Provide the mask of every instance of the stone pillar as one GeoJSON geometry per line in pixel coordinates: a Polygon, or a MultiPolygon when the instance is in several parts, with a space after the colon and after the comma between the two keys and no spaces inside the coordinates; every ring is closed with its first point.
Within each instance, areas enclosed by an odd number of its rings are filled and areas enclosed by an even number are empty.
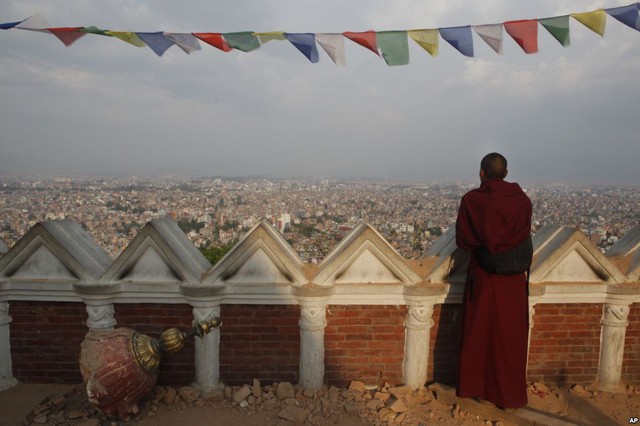
{"type": "Polygon", "coordinates": [[[114,318],[114,307],[112,301],[98,300],[100,301],[85,300],[88,317],[86,324],[90,330],[112,330],[116,324],[116,320],[114,318]]]}
{"type": "Polygon", "coordinates": [[[301,305],[301,318],[299,322],[300,332],[300,384],[306,389],[321,389],[324,379],[324,332],[327,324],[326,317],[326,305],[322,303],[312,303],[301,305]]]}
{"type": "Polygon", "coordinates": [[[601,325],[600,359],[598,371],[598,388],[602,390],[615,392],[624,390],[624,386],[621,382],[621,378],[624,349],[626,328],[628,324],[627,320],[630,309],[629,304],[617,304],[605,303],[602,316],[601,325]]]}
{"type": "Polygon", "coordinates": [[[408,310],[405,322],[405,340],[403,370],[403,383],[411,388],[415,390],[424,386],[427,380],[429,350],[430,330],[434,323],[432,318],[433,312],[433,304],[420,304],[413,302],[408,305],[408,310]]]}
{"type": "Polygon", "coordinates": [[[16,385],[17,381],[12,374],[12,365],[10,343],[10,336],[9,332],[10,324],[12,319],[9,315],[9,303],[5,301],[0,301],[0,391],[8,389],[16,385]]]}
{"type": "MultiPolygon", "coordinates": [[[[220,328],[215,328],[203,337],[195,337],[195,382],[191,385],[204,393],[214,390],[220,389],[222,386],[219,380],[219,360],[220,328]]],[[[220,304],[204,306],[197,306],[193,308],[194,321],[197,322],[207,321],[220,316],[220,304]]]]}

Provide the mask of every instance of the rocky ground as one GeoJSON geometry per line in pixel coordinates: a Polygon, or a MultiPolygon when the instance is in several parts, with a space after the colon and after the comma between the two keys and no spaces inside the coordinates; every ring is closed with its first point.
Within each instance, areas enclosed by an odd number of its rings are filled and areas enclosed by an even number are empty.
{"type": "MultiPolygon", "coordinates": [[[[406,387],[388,385],[372,388],[356,381],[352,382],[347,390],[328,386],[316,391],[306,390],[287,382],[264,384],[255,379],[252,384],[230,387],[204,394],[191,387],[176,388],[157,386],[152,394],[140,403],[140,411],[128,421],[107,419],[86,399],[83,386],[79,385],[63,393],[51,395],[43,400],[21,421],[2,421],[11,418],[0,413],[0,425],[120,426],[127,425],[234,425],[253,426],[268,425],[281,426],[299,424],[324,426],[329,425],[353,426],[366,425],[425,425],[434,423],[441,425],[492,425],[577,424],[586,425],[630,424],[640,413],[640,389],[629,386],[624,393],[597,392],[594,388],[576,385],[564,388],[537,383],[529,384],[529,406],[511,413],[468,399],[457,399],[453,389],[436,383],[417,391],[411,391],[406,387]]],[[[0,401],[5,394],[10,391],[0,392],[0,401]]],[[[3,411],[10,409],[3,406],[3,411]]]]}

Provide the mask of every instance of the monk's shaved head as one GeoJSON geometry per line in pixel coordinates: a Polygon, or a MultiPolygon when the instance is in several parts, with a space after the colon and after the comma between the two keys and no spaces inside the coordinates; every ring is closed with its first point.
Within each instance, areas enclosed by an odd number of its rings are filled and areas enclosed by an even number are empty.
{"type": "Polygon", "coordinates": [[[486,179],[504,179],[507,174],[507,162],[506,158],[502,155],[498,153],[494,152],[486,155],[481,162],[481,169],[483,172],[486,179]]]}

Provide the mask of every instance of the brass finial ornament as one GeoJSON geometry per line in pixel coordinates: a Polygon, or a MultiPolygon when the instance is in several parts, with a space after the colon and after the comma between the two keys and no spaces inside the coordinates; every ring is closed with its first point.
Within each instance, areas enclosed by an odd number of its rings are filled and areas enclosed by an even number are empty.
{"type": "Polygon", "coordinates": [[[194,323],[193,327],[189,331],[184,332],[176,328],[170,328],[166,330],[160,335],[159,339],[155,339],[143,334],[136,332],[131,336],[131,342],[130,347],[133,354],[138,365],[146,371],[152,373],[157,371],[159,367],[161,358],[163,353],[174,353],[183,349],[186,340],[192,336],[197,336],[201,338],[213,329],[221,326],[222,322],[220,318],[213,318],[212,320],[199,322],[194,323]]]}
{"type": "Polygon", "coordinates": [[[195,322],[190,330],[185,332],[175,328],[166,329],[157,339],[128,328],[120,328],[112,330],[90,330],[81,345],[80,368],[84,380],[89,401],[96,405],[98,409],[108,416],[118,416],[125,420],[138,412],[137,402],[155,386],[162,355],[180,351],[184,346],[187,339],[193,336],[203,337],[212,330],[222,325],[220,318],[214,318],[208,321],[195,322]]]}

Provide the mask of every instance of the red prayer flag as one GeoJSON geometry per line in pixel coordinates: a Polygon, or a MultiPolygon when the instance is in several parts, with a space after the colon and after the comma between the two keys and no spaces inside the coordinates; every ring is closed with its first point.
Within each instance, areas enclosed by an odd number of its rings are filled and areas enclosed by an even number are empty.
{"type": "Polygon", "coordinates": [[[529,54],[538,52],[537,34],[538,32],[538,20],[518,20],[505,22],[503,24],[506,31],[518,44],[522,48],[525,53],[529,54]]]}
{"type": "Polygon", "coordinates": [[[217,48],[225,52],[231,51],[232,49],[224,39],[221,33],[193,33],[191,34],[204,42],[217,48]]]}
{"type": "Polygon", "coordinates": [[[378,49],[377,51],[376,32],[371,30],[364,32],[344,32],[343,35],[347,38],[364,47],[370,50],[379,56],[378,49]]]}
{"type": "Polygon", "coordinates": [[[64,28],[47,28],[44,30],[48,31],[59,39],[65,46],[69,46],[73,43],[78,39],[84,36],[86,33],[78,31],[85,27],[66,27],[64,28]]]}

